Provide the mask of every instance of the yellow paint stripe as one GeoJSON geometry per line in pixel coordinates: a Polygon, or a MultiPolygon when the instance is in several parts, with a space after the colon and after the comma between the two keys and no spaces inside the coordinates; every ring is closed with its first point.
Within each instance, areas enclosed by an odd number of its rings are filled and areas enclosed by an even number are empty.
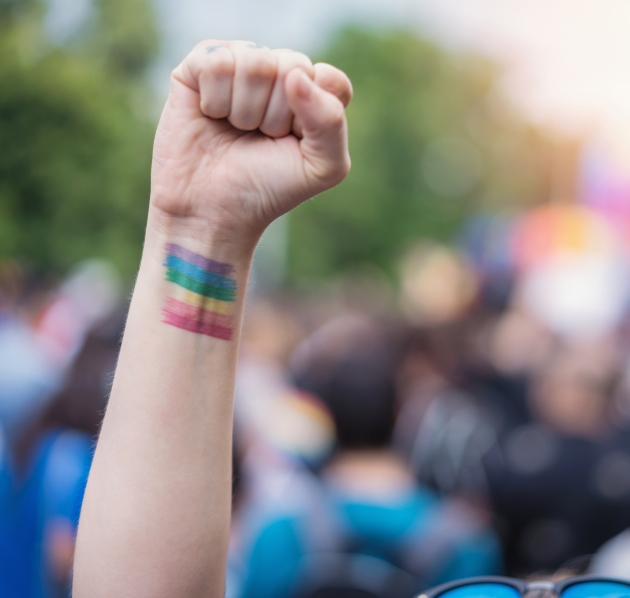
{"type": "Polygon", "coordinates": [[[175,298],[188,304],[221,314],[232,315],[233,313],[234,302],[227,302],[203,296],[178,286],[175,294],[175,298]]]}

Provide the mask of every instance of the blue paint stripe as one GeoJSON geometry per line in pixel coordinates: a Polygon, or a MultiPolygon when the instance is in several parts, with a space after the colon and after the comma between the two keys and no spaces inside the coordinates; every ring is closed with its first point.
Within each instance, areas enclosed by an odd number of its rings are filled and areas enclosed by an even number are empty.
{"type": "Polygon", "coordinates": [[[207,271],[194,264],[173,255],[168,255],[166,259],[165,266],[199,282],[217,287],[233,290],[236,290],[236,280],[222,275],[207,271]]]}

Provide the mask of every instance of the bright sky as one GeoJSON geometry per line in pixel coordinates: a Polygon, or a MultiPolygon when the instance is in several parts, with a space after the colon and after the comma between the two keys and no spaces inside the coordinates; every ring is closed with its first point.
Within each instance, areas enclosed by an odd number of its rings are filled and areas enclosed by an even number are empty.
{"type": "Polygon", "coordinates": [[[338,25],[349,20],[377,23],[410,24],[453,47],[478,49],[496,58],[508,67],[504,86],[534,119],[574,132],[591,132],[630,162],[630,0],[156,0],[167,45],[159,72],[167,72],[192,45],[204,37],[246,38],[275,47],[291,47],[306,51],[315,50],[338,25]]]}
{"type": "Polygon", "coordinates": [[[499,59],[509,67],[505,85],[510,94],[527,108],[532,117],[570,131],[592,132],[630,164],[630,2],[626,0],[441,0],[437,2],[419,2],[433,27],[452,43],[477,48],[499,59]]]}

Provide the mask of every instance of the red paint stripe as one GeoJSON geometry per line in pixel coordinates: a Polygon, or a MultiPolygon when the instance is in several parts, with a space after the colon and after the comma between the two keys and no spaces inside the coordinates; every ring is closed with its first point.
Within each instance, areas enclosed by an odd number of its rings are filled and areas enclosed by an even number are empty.
{"type": "Polygon", "coordinates": [[[218,325],[212,324],[202,323],[200,329],[200,333],[213,337],[225,340],[231,340],[233,333],[233,329],[218,325]]]}
{"type": "Polygon", "coordinates": [[[204,309],[176,299],[171,297],[167,299],[165,310],[189,319],[194,319],[204,324],[215,325],[227,328],[233,327],[233,316],[226,314],[222,314],[209,310],[204,309]]]}
{"type": "Polygon", "coordinates": [[[176,314],[164,309],[163,312],[163,321],[166,323],[191,332],[199,332],[199,324],[198,320],[189,318],[176,314]]]}
{"type": "Polygon", "coordinates": [[[199,320],[201,319],[201,313],[203,308],[169,297],[166,301],[165,309],[187,318],[193,318],[199,320]]]}
{"type": "Polygon", "coordinates": [[[197,318],[190,318],[170,311],[167,309],[163,309],[164,322],[166,323],[185,330],[225,340],[232,340],[233,330],[234,329],[211,323],[199,321],[197,318]]]}

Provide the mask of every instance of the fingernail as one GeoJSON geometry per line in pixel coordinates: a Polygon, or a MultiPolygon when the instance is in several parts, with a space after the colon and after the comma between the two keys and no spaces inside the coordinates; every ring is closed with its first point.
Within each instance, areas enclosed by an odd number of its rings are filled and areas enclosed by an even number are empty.
{"type": "Polygon", "coordinates": [[[309,100],[311,96],[312,92],[312,87],[313,83],[304,73],[300,73],[298,82],[297,91],[299,97],[303,100],[309,100]]]}

